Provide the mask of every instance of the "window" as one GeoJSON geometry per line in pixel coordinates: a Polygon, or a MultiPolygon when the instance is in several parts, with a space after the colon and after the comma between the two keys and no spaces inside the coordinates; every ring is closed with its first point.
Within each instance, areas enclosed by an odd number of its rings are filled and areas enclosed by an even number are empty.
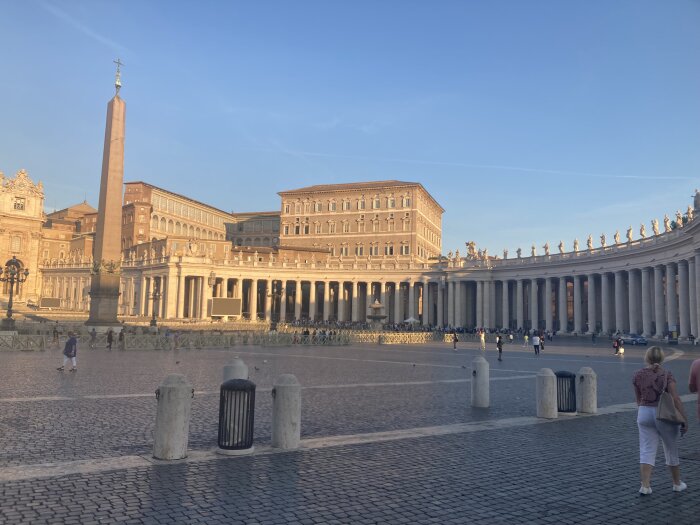
{"type": "Polygon", "coordinates": [[[391,196],[387,198],[387,207],[390,208],[395,208],[395,198],[392,196],[391,196]]]}
{"type": "Polygon", "coordinates": [[[394,230],[394,226],[395,224],[393,219],[389,219],[387,223],[387,231],[393,232],[394,230]]]}
{"type": "Polygon", "coordinates": [[[300,225],[301,224],[297,223],[294,228],[294,233],[295,235],[299,235],[300,233],[300,225]]]}
{"type": "Polygon", "coordinates": [[[404,220],[403,223],[403,231],[409,231],[410,229],[410,220],[404,220]]]}
{"type": "Polygon", "coordinates": [[[402,199],[403,202],[402,203],[403,207],[410,207],[411,205],[411,201],[410,197],[407,196],[402,199]]]}
{"type": "Polygon", "coordinates": [[[322,228],[320,223],[316,223],[315,226],[315,233],[317,234],[321,234],[322,230],[320,229],[322,228]]]}
{"type": "Polygon", "coordinates": [[[380,207],[380,198],[378,197],[374,197],[372,204],[372,208],[375,209],[379,209],[380,207]]]}
{"type": "Polygon", "coordinates": [[[378,256],[379,254],[379,246],[377,245],[372,245],[374,246],[370,246],[370,255],[378,256]]]}
{"type": "Polygon", "coordinates": [[[284,206],[284,212],[285,214],[289,214],[291,210],[291,207],[289,203],[286,203],[284,206]]]}
{"type": "Polygon", "coordinates": [[[350,223],[348,222],[344,222],[343,225],[343,233],[349,233],[350,231],[350,223]]]}
{"type": "Polygon", "coordinates": [[[21,237],[19,236],[12,236],[11,240],[11,244],[10,251],[13,252],[20,252],[22,243],[21,242],[21,237]]]}
{"type": "Polygon", "coordinates": [[[295,203],[295,214],[300,214],[301,210],[301,206],[299,202],[295,203]]]}
{"type": "Polygon", "coordinates": [[[329,211],[335,212],[337,208],[337,204],[335,201],[331,201],[330,203],[329,201],[329,211]]]}
{"type": "Polygon", "coordinates": [[[401,255],[409,255],[410,253],[410,246],[408,245],[402,245],[401,248],[401,255]]]}
{"type": "Polygon", "coordinates": [[[379,222],[376,220],[375,219],[372,223],[372,231],[375,232],[379,231],[379,222]]]}
{"type": "Polygon", "coordinates": [[[348,247],[347,245],[340,247],[340,255],[343,256],[347,256],[348,254],[348,247]]]}
{"type": "Polygon", "coordinates": [[[360,210],[365,210],[365,201],[363,197],[362,199],[358,200],[357,205],[357,209],[360,210]]]}
{"type": "Polygon", "coordinates": [[[394,255],[394,249],[393,245],[389,244],[390,245],[386,245],[385,248],[384,254],[388,256],[390,256],[394,255]]]}
{"type": "Polygon", "coordinates": [[[322,203],[319,201],[318,201],[314,203],[314,211],[317,212],[317,213],[322,211],[322,203]]]}
{"type": "Polygon", "coordinates": [[[309,213],[310,209],[310,204],[309,202],[305,202],[304,205],[304,213],[307,214],[309,213]]]}
{"type": "Polygon", "coordinates": [[[342,210],[345,211],[349,211],[351,206],[351,205],[350,201],[343,201],[342,206],[342,210]]]}
{"type": "Polygon", "coordinates": [[[309,224],[307,223],[305,223],[303,229],[304,234],[307,235],[309,234],[309,224]]]}
{"type": "Polygon", "coordinates": [[[363,256],[364,252],[364,247],[361,245],[355,247],[355,255],[358,256],[363,256]]]}
{"type": "Polygon", "coordinates": [[[25,209],[25,198],[19,197],[15,197],[14,202],[14,209],[20,211],[24,211],[25,209]]]}
{"type": "Polygon", "coordinates": [[[329,222],[329,233],[331,234],[335,234],[336,232],[336,224],[331,222],[330,224],[329,222]]]}
{"type": "Polygon", "coordinates": [[[289,235],[289,225],[284,225],[283,228],[283,234],[285,235],[289,235]]]}
{"type": "Polygon", "coordinates": [[[358,224],[358,232],[360,233],[364,233],[365,231],[365,224],[363,221],[359,221],[358,224]]]}

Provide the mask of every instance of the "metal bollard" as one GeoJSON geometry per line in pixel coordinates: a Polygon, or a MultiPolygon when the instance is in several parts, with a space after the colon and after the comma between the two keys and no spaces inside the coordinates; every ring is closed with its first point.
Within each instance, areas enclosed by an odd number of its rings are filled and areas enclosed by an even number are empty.
{"type": "Polygon", "coordinates": [[[536,391],[537,417],[552,419],[558,418],[557,395],[557,383],[555,374],[550,368],[542,368],[538,373],[536,379],[536,391]]]}
{"type": "Polygon", "coordinates": [[[249,371],[248,367],[243,360],[238,357],[233,359],[231,364],[224,366],[223,371],[223,383],[231,379],[242,379],[249,380],[249,371]]]}
{"type": "Polygon", "coordinates": [[[194,390],[183,375],[173,374],[167,377],[156,391],[156,398],[158,402],[154,435],[154,441],[153,456],[157,459],[169,460],[182,459],[186,457],[187,453],[191,408],[192,399],[194,395],[194,390]]]}
{"type": "Polygon", "coordinates": [[[473,359],[472,364],[471,399],[471,407],[488,408],[490,405],[490,393],[489,364],[484,357],[479,356],[473,359]]]}
{"type": "Polygon", "coordinates": [[[597,374],[589,367],[582,367],[577,374],[577,402],[578,412],[593,414],[597,413],[597,374]]]}
{"type": "Polygon", "coordinates": [[[273,401],[272,412],[272,447],[283,449],[295,449],[299,447],[301,426],[301,385],[293,374],[283,374],[276,379],[272,392],[273,401]]]}

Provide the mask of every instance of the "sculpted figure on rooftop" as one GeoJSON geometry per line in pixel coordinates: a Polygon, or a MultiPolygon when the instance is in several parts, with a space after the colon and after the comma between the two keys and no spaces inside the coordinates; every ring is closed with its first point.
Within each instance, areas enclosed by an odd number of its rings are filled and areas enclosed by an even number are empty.
{"type": "Polygon", "coordinates": [[[536,248],[534,244],[531,247],[531,256],[534,257],[536,256],[536,248]]]}
{"type": "Polygon", "coordinates": [[[688,221],[692,221],[694,217],[694,213],[693,208],[689,205],[687,209],[687,215],[688,221]]]}
{"type": "Polygon", "coordinates": [[[504,260],[508,258],[508,249],[504,249],[503,252],[503,258],[504,260]]]}
{"type": "Polygon", "coordinates": [[[601,234],[600,239],[600,241],[601,247],[605,248],[606,246],[606,238],[605,234],[601,234]]]}
{"type": "Polygon", "coordinates": [[[517,248],[516,252],[517,258],[521,258],[522,251],[521,248],[517,248]]]}
{"type": "Polygon", "coordinates": [[[660,233],[659,227],[659,223],[658,219],[654,218],[651,222],[652,228],[654,235],[659,235],[660,233]]]}
{"type": "Polygon", "coordinates": [[[558,246],[559,252],[560,254],[564,253],[564,244],[562,240],[560,240],[560,242],[558,246]]]}
{"type": "Polygon", "coordinates": [[[670,219],[668,216],[668,214],[667,213],[664,217],[663,224],[664,222],[664,229],[666,233],[670,232],[671,230],[670,219]]]}
{"type": "Polygon", "coordinates": [[[579,241],[576,237],[573,242],[573,250],[574,252],[578,252],[579,250],[579,241]]]}
{"type": "Polygon", "coordinates": [[[593,250],[593,243],[592,236],[590,233],[587,239],[587,246],[588,250],[593,250]]]}
{"type": "Polygon", "coordinates": [[[645,225],[642,223],[640,226],[640,231],[639,229],[640,234],[640,238],[645,239],[647,236],[645,225]]]}
{"type": "Polygon", "coordinates": [[[546,256],[549,256],[550,254],[550,246],[548,242],[546,242],[544,246],[543,244],[543,248],[546,256]]]}
{"type": "Polygon", "coordinates": [[[680,210],[677,210],[675,218],[677,228],[682,228],[683,226],[683,218],[682,214],[680,210]]]}
{"type": "Polygon", "coordinates": [[[627,242],[629,243],[632,242],[633,239],[632,226],[630,225],[626,233],[627,242]]]}
{"type": "Polygon", "coordinates": [[[616,245],[620,244],[620,235],[619,230],[616,230],[615,234],[614,235],[614,241],[616,245]]]}

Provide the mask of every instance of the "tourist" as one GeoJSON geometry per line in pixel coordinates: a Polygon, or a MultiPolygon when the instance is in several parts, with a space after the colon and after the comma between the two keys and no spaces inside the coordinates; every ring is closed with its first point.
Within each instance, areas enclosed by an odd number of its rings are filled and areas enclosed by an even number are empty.
{"type": "Polygon", "coordinates": [[[107,349],[110,350],[112,349],[113,339],[113,330],[110,328],[107,333],[107,349]]]}
{"type": "Polygon", "coordinates": [[[96,346],[96,340],[97,336],[96,329],[93,327],[90,333],[90,339],[89,348],[94,350],[96,346]]]}
{"type": "Polygon", "coordinates": [[[534,349],[535,355],[539,355],[540,347],[540,336],[535,333],[532,338],[532,342],[534,349]]]}
{"type": "Polygon", "coordinates": [[[498,352],[498,361],[502,361],[502,357],[503,341],[502,337],[499,335],[497,335],[496,340],[496,345],[498,352]]]}
{"type": "Polygon", "coordinates": [[[680,472],[678,452],[678,439],[687,432],[687,418],[676,389],[676,381],[671,372],[661,367],[664,357],[663,351],[657,346],[651,346],[645,354],[646,367],[639,370],[633,375],[633,382],[638,410],[637,422],[639,431],[641,494],[651,494],[650,480],[655,461],[659,438],[662,440],[666,463],[669,467],[673,483],[673,491],[677,492],[684,491],[687,487],[680,477],[680,472]],[[686,421],[680,425],[663,421],[656,420],[656,408],[660,396],[664,389],[664,385],[671,396],[677,409],[686,421]]]}
{"type": "Polygon", "coordinates": [[[485,351],[486,347],[485,336],[485,330],[483,329],[482,328],[479,335],[480,337],[480,347],[482,351],[485,351]]]}
{"type": "Polygon", "coordinates": [[[527,332],[526,332],[523,337],[524,339],[523,347],[527,347],[529,342],[529,337],[527,332]]]}
{"type": "Polygon", "coordinates": [[[121,329],[118,335],[118,346],[120,350],[125,350],[125,342],[124,329],[121,329]]]}
{"type": "Polygon", "coordinates": [[[72,364],[71,372],[77,371],[77,365],[76,361],[77,351],[77,340],[72,332],[68,332],[68,338],[65,345],[63,352],[63,365],[56,369],[60,371],[63,371],[68,361],[70,360],[72,364]]]}
{"type": "Polygon", "coordinates": [[[513,342],[514,337],[512,331],[509,335],[509,343],[512,344],[513,342]]]}
{"type": "Polygon", "coordinates": [[[458,338],[457,334],[455,330],[452,331],[453,350],[457,351],[457,346],[458,338]]]}
{"type": "Polygon", "coordinates": [[[692,393],[697,393],[698,397],[697,402],[697,416],[699,424],[700,422],[700,359],[696,359],[691,365],[690,371],[689,384],[689,391],[692,393]]]}

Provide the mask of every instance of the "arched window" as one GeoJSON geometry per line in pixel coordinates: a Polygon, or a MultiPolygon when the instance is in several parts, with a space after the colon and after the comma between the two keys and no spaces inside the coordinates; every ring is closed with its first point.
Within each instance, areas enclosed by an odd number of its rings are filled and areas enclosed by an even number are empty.
{"type": "Polygon", "coordinates": [[[173,220],[169,220],[168,223],[168,228],[167,232],[171,234],[174,233],[174,222],[173,220]]]}
{"type": "Polygon", "coordinates": [[[165,218],[161,218],[160,221],[160,231],[165,232],[166,232],[166,224],[167,226],[166,220],[165,218]]]}
{"type": "Polygon", "coordinates": [[[153,230],[157,230],[158,228],[158,217],[154,215],[152,218],[151,223],[151,227],[153,230]]]}
{"type": "Polygon", "coordinates": [[[179,236],[180,235],[181,235],[182,230],[181,225],[179,222],[176,222],[175,225],[175,234],[179,236]]]}

